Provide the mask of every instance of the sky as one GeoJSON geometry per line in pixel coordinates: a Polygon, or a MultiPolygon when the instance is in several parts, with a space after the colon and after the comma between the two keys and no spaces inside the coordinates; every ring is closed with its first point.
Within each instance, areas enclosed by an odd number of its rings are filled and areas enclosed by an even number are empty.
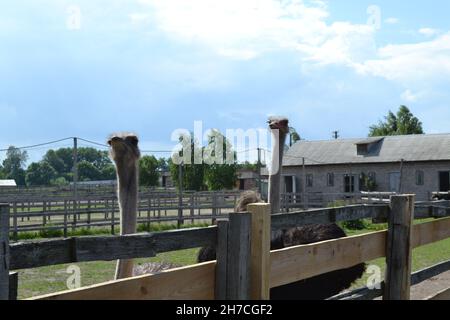
{"type": "MultiPolygon", "coordinates": [[[[367,137],[369,127],[383,118],[389,110],[396,111],[400,105],[407,105],[422,122],[426,133],[450,133],[450,22],[448,15],[450,4],[447,0],[412,1],[362,0],[317,1],[297,0],[121,0],[19,0],[0,2],[0,148],[29,145],[74,136],[105,143],[108,134],[117,131],[132,131],[139,134],[141,148],[147,150],[172,150],[176,142],[171,140],[174,130],[181,128],[193,131],[194,121],[203,121],[203,128],[232,129],[265,128],[268,115],[286,115],[303,139],[314,140],[330,139],[333,131],[338,130],[342,138],[367,137]]],[[[30,161],[37,161],[49,147],[29,150],[30,161]]],[[[69,140],[50,147],[70,146],[69,140]]]]}

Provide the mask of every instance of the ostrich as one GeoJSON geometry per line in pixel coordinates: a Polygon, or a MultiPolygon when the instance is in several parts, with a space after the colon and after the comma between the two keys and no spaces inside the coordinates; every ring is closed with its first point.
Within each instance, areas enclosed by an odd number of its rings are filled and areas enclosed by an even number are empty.
{"type": "MultiPolygon", "coordinates": [[[[272,300],[322,300],[333,296],[350,287],[353,282],[362,276],[365,270],[365,264],[360,264],[347,269],[339,270],[271,289],[270,296],[272,300]]],[[[279,231],[271,234],[271,250],[275,250],[298,245],[314,243],[339,238],[346,237],[345,232],[335,224],[328,225],[312,225],[284,230],[279,231]]],[[[269,179],[269,201],[272,207],[272,214],[280,212],[280,197],[281,171],[284,148],[284,144],[288,130],[288,119],[279,117],[273,117],[269,119],[269,126],[276,139],[273,147],[272,170],[269,179]]],[[[236,212],[240,212],[247,211],[248,204],[262,202],[261,197],[255,192],[250,191],[242,194],[235,209],[236,212]]],[[[212,261],[216,259],[216,250],[212,247],[205,247],[200,250],[198,256],[198,262],[212,261]]]]}
{"type": "MultiPolygon", "coordinates": [[[[110,156],[113,160],[116,166],[118,185],[118,195],[120,210],[120,235],[131,234],[136,233],[137,215],[138,179],[138,163],[140,155],[137,136],[133,134],[122,133],[120,134],[113,134],[108,141],[110,148],[110,156]]],[[[167,262],[144,263],[139,265],[133,266],[133,259],[127,259],[125,260],[118,260],[116,268],[115,279],[121,279],[133,276],[148,274],[155,274],[167,270],[179,267],[180,266],[167,262]]]]}
{"type": "MultiPolygon", "coordinates": [[[[109,138],[108,143],[110,146],[110,158],[115,162],[118,184],[117,192],[120,210],[120,235],[136,233],[137,217],[138,180],[138,163],[140,156],[140,152],[138,146],[138,137],[134,134],[122,133],[120,134],[114,134],[109,138]]],[[[123,259],[117,261],[115,279],[121,279],[133,276],[133,259],[123,259]]]]}

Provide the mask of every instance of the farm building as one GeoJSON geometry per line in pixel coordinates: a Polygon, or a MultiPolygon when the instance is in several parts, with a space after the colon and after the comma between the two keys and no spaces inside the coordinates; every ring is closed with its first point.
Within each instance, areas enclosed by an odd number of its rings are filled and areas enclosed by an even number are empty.
{"type": "Polygon", "coordinates": [[[15,189],[17,186],[15,180],[7,179],[8,180],[0,179],[0,191],[2,190],[11,189],[15,189]]]}
{"type": "Polygon", "coordinates": [[[352,193],[362,191],[414,193],[418,200],[428,200],[432,191],[448,192],[450,188],[450,134],[394,136],[374,138],[334,140],[326,141],[300,141],[295,144],[287,151],[283,162],[284,192],[303,192],[303,184],[307,193],[352,193]],[[304,184],[302,178],[304,174],[305,178],[304,184]]]}
{"type": "Polygon", "coordinates": [[[237,189],[242,190],[252,190],[257,189],[258,181],[258,174],[256,170],[249,169],[243,168],[244,169],[239,169],[237,173],[237,189]]]}

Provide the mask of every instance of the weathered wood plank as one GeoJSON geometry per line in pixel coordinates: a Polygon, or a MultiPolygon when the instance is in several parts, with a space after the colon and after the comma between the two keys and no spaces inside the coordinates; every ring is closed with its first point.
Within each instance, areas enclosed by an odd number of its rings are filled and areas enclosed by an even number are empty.
{"type": "Polygon", "coordinates": [[[299,246],[273,251],[271,253],[271,277],[270,284],[272,288],[291,283],[319,275],[325,273],[351,267],[361,263],[385,256],[385,249],[387,230],[378,232],[312,244],[299,246]]]}
{"type": "Polygon", "coordinates": [[[18,272],[10,272],[9,277],[9,300],[17,300],[18,294],[18,272]]]}
{"type": "Polygon", "coordinates": [[[353,205],[350,206],[334,208],[318,209],[313,209],[302,212],[297,212],[286,214],[280,214],[272,215],[272,231],[277,231],[277,230],[314,224],[328,224],[343,221],[347,221],[370,218],[382,218],[387,217],[388,209],[388,205],[353,205]]]}
{"type": "Polygon", "coordinates": [[[228,238],[228,234],[229,222],[226,220],[218,220],[217,223],[218,228],[216,256],[217,258],[216,272],[215,295],[215,299],[220,300],[225,300],[227,292],[227,270],[228,238]]]}
{"type": "Polygon", "coordinates": [[[261,203],[248,205],[248,210],[251,215],[251,251],[250,274],[251,278],[250,297],[253,300],[270,300],[270,256],[271,234],[271,215],[270,217],[271,208],[271,204],[263,204],[261,203]]]}
{"type": "Polygon", "coordinates": [[[110,261],[118,259],[151,257],[158,253],[172,251],[187,249],[210,245],[215,246],[217,233],[217,227],[209,227],[207,228],[200,228],[161,232],[120,236],[103,236],[70,238],[66,239],[35,241],[34,242],[16,243],[10,245],[11,255],[11,270],[40,267],[43,266],[77,262],[94,261],[110,261]]]}
{"type": "Polygon", "coordinates": [[[400,195],[398,196],[391,196],[391,210],[388,216],[388,233],[386,245],[386,273],[383,300],[410,300],[411,273],[412,255],[412,235],[411,230],[414,217],[414,205],[415,195],[400,195]]]}
{"type": "Polygon", "coordinates": [[[449,288],[447,289],[446,289],[433,296],[427,298],[426,300],[429,300],[446,301],[450,300],[450,288],[449,288]]]}
{"type": "Polygon", "coordinates": [[[9,300],[9,271],[10,265],[9,242],[9,226],[10,222],[9,209],[9,205],[5,204],[0,204],[0,300],[9,300]]]}
{"type": "Polygon", "coordinates": [[[416,225],[414,225],[413,230],[413,237],[412,244],[414,248],[415,248],[433,243],[446,239],[450,237],[450,218],[441,219],[425,223],[416,225]]]}
{"type": "Polygon", "coordinates": [[[113,281],[84,288],[36,297],[28,300],[214,300],[215,274],[216,261],[202,264],[170,270],[154,275],[146,275],[117,281],[113,281]]]}
{"type": "Polygon", "coordinates": [[[250,241],[251,237],[251,216],[247,213],[232,213],[229,218],[228,241],[227,268],[227,291],[226,300],[248,300],[250,296],[250,263],[251,245],[250,241]]]}

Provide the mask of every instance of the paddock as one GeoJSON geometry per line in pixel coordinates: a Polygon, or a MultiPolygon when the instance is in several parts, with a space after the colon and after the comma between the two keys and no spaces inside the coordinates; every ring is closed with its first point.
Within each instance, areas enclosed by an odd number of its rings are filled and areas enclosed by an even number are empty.
{"type": "MultiPolygon", "coordinates": [[[[0,298],[13,300],[17,291],[17,275],[9,271],[57,264],[101,260],[110,261],[115,259],[149,257],[158,253],[211,245],[217,246],[217,261],[170,270],[154,275],[145,275],[32,298],[32,300],[93,299],[185,299],[189,300],[204,299],[268,299],[270,288],[290,283],[378,258],[386,257],[387,268],[385,281],[379,290],[363,288],[334,297],[341,300],[361,300],[379,297],[390,300],[409,299],[410,286],[430,278],[437,274],[450,270],[450,261],[439,264],[416,273],[411,274],[411,255],[412,249],[442,240],[450,237],[450,201],[439,201],[415,203],[414,196],[392,196],[390,204],[366,204],[324,209],[314,209],[270,216],[270,204],[250,205],[248,213],[230,213],[228,220],[219,220],[217,225],[212,227],[120,236],[94,236],[26,242],[10,243],[8,234],[10,205],[1,205],[2,240],[6,249],[1,256],[0,283],[0,298]],[[319,223],[324,224],[358,219],[380,219],[388,221],[388,230],[274,251],[270,251],[270,232],[286,228],[319,223]],[[418,219],[435,218],[431,221],[412,225],[413,218],[418,219]]],[[[450,291],[446,290],[429,299],[439,299],[447,296],[450,291]]]]}

